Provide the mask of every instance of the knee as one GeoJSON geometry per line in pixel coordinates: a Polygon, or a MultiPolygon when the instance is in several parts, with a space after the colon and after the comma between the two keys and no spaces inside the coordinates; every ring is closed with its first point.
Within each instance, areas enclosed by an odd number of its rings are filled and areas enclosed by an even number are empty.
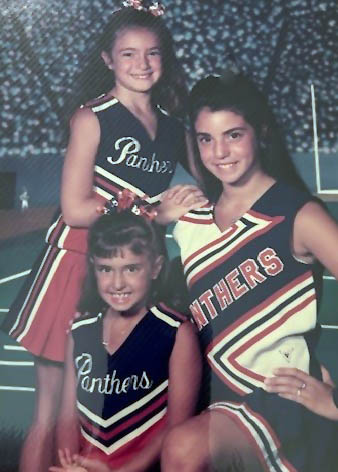
{"type": "Polygon", "coordinates": [[[201,450],[198,445],[199,439],[194,431],[184,425],[173,427],[165,438],[163,444],[161,458],[161,470],[168,472],[178,470],[184,472],[198,470],[197,464],[199,464],[204,461],[201,456],[201,450]]]}

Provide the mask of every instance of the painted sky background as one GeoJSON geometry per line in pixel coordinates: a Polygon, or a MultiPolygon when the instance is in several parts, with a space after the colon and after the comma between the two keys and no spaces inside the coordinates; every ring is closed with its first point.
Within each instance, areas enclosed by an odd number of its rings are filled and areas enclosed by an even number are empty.
{"type": "MultiPolygon", "coordinates": [[[[226,56],[232,55],[245,73],[252,77],[268,95],[285,133],[290,152],[310,152],[313,146],[310,84],[314,83],[317,102],[319,145],[321,153],[337,153],[338,37],[338,7],[335,0],[224,0],[163,0],[166,10],[165,19],[175,39],[177,53],[186,72],[189,86],[207,74],[218,72],[226,65],[226,56]]],[[[36,155],[59,155],[64,130],[67,125],[65,119],[89,52],[108,17],[122,3],[112,0],[1,0],[0,22],[0,91],[3,103],[0,110],[1,157],[16,156],[24,158],[36,155]]]]}

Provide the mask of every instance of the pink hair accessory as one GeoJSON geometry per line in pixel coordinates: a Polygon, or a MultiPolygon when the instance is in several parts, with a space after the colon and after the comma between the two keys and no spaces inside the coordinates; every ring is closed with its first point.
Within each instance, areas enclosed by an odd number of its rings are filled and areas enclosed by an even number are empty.
{"type": "Polygon", "coordinates": [[[165,10],[164,6],[158,2],[155,2],[151,4],[148,8],[143,5],[142,0],[126,0],[122,3],[124,7],[131,7],[137,10],[142,10],[152,14],[154,16],[161,16],[164,14],[165,10]]]}
{"type": "Polygon", "coordinates": [[[142,0],[126,0],[121,4],[125,7],[131,7],[137,10],[146,10],[146,9],[142,4],[142,0]]]}
{"type": "Polygon", "coordinates": [[[148,11],[155,16],[161,16],[164,14],[165,10],[164,6],[158,2],[154,2],[153,4],[149,6],[148,11]]]}

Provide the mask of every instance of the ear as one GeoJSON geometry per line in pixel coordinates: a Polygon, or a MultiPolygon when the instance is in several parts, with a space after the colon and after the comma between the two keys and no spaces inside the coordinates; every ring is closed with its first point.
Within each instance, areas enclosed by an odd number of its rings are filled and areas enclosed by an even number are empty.
{"type": "Polygon", "coordinates": [[[153,263],[152,274],[151,278],[153,279],[151,280],[156,280],[162,268],[164,261],[164,256],[160,255],[161,256],[157,256],[153,263]]]}
{"type": "Polygon", "coordinates": [[[113,61],[110,55],[104,51],[102,52],[101,53],[101,57],[108,68],[108,69],[113,70],[113,61]]]}

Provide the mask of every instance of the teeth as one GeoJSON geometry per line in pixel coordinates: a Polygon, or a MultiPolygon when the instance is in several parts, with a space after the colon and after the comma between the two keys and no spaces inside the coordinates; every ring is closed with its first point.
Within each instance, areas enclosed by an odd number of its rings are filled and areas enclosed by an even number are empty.
{"type": "Polygon", "coordinates": [[[219,164],[219,168],[220,167],[225,169],[233,167],[236,163],[230,163],[228,164],[219,164]]]}
{"type": "Polygon", "coordinates": [[[117,298],[127,298],[129,295],[129,293],[111,293],[110,295],[117,298]]]}
{"type": "Polygon", "coordinates": [[[134,77],[136,78],[140,78],[142,79],[150,77],[151,74],[149,73],[147,74],[135,74],[134,77]]]}

